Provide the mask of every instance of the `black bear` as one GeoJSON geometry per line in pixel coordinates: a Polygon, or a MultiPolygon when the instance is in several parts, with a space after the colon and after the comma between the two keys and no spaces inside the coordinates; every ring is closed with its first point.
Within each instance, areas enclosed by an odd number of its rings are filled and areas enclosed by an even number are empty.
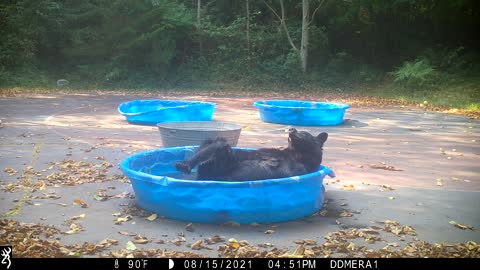
{"type": "Polygon", "coordinates": [[[280,178],[300,175],[310,173],[316,171],[322,162],[323,146],[328,137],[327,133],[323,132],[316,136],[304,131],[299,132],[293,128],[289,129],[288,148],[263,148],[255,150],[233,149],[231,147],[224,138],[218,138],[214,140],[208,140],[203,143],[195,154],[188,160],[177,162],[175,165],[178,171],[189,174],[194,167],[198,165],[197,179],[206,180],[218,180],[237,181],[258,180],[280,178]]]}

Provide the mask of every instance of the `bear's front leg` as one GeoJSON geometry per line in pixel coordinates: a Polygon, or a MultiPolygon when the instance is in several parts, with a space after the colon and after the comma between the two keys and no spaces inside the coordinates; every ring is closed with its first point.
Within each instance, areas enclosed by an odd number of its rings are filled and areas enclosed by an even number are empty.
{"type": "Polygon", "coordinates": [[[189,164],[185,161],[181,161],[183,162],[176,162],[175,165],[176,169],[181,172],[186,174],[190,174],[192,169],[189,164]]]}
{"type": "Polygon", "coordinates": [[[202,144],[194,155],[188,160],[182,161],[175,163],[175,166],[177,170],[186,174],[190,174],[191,170],[198,165],[205,164],[214,161],[216,154],[220,151],[228,147],[229,147],[225,139],[223,138],[218,138],[214,140],[207,140],[204,142],[202,144]]]}

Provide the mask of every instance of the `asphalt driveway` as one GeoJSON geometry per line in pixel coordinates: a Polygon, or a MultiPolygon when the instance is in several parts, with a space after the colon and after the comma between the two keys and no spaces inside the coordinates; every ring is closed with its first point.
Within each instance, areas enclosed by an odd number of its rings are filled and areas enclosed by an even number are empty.
{"type": "MultiPolygon", "coordinates": [[[[463,116],[424,111],[416,108],[395,107],[383,108],[353,106],[347,111],[343,125],[328,127],[295,127],[316,134],[324,130],[330,134],[324,149],[324,164],[334,170],[337,176],[333,179],[325,178],[327,204],[323,210],[307,218],[283,223],[243,225],[192,224],[155,216],[136,207],[133,189],[117,165],[132,153],[162,147],[157,127],[131,125],[116,111],[119,104],[133,99],[158,98],[213,101],[218,103],[213,119],[240,124],[243,128],[238,145],[242,147],[273,147],[286,146],[288,126],[262,122],[252,104],[257,98],[237,96],[211,97],[203,95],[165,96],[141,96],[130,93],[85,93],[83,94],[33,95],[0,98],[0,185],[0,211],[2,219],[53,226],[60,230],[54,238],[63,245],[98,243],[105,239],[115,239],[114,244],[91,254],[96,256],[127,247],[129,242],[135,243],[136,249],[143,248],[193,252],[200,255],[216,257],[229,255],[221,246],[230,244],[236,240],[265,252],[281,250],[291,253],[301,244],[314,251],[304,255],[319,256],[314,247],[329,241],[325,237],[341,230],[355,232],[363,231],[380,238],[370,242],[362,235],[356,245],[377,249],[387,246],[391,249],[399,249],[412,242],[449,243],[480,242],[480,129],[480,122],[463,116]]],[[[11,232],[3,230],[3,235],[11,232]]]]}

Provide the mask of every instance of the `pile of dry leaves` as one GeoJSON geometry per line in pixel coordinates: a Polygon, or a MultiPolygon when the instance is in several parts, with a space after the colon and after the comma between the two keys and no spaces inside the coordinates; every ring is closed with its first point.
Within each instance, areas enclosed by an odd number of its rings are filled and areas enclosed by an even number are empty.
{"type": "Polygon", "coordinates": [[[415,230],[409,226],[403,226],[395,221],[386,220],[382,222],[383,226],[371,226],[370,228],[341,230],[332,232],[325,236],[325,243],[319,244],[315,241],[310,239],[298,240],[294,242],[298,245],[292,253],[285,249],[273,248],[269,250],[264,250],[258,249],[272,246],[267,244],[252,245],[246,241],[238,241],[230,238],[229,243],[218,246],[219,256],[224,257],[277,257],[300,258],[308,257],[325,258],[333,257],[356,258],[371,258],[420,257],[439,258],[443,257],[448,258],[480,258],[480,245],[472,241],[456,244],[432,244],[417,240],[406,244],[403,248],[397,248],[401,246],[394,242],[376,250],[361,244],[361,240],[370,244],[382,241],[381,233],[390,233],[399,237],[400,241],[405,241],[405,235],[416,236],[415,230]]]}
{"type": "Polygon", "coordinates": [[[90,254],[92,255],[103,251],[113,245],[118,244],[118,241],[111,239],[106,239],[96,244],[88,243],[69,245],[63,245],[58,240],[57,235],[62,233],[60,230],[50,225],[46,225],[33,223],[24,223],[13,220],[0,220],[0,245],[10,245],[14,247],[15,257],[43,258],[66,257],[79,257],[90,254]]]}
{"type": "MultiPolygon", "coordinates": [[[[87,183],[96,183],[117,180],[123,182],[128,182],[127,178],[123,175],[116,174],[114,175],[109,175],[108,169],[113,167],[113,165],[105,160],[98,164],[82,161],[64,160],[60,162],[50,162],[50,167],[41,171],[35,171],[31,166],[27,166],[21,173],[18,178],[18,181],[10,182],[2,186],[2,189],[7,192],[18,192],[23,190],[26,188],[32,188],[32,191],[41,190],[45,189],[48,186],[65,185],[72,186],[87,183]],[[44,176],[45,173],[50,170],[54,170],[54,172],[44,176]]],[[[18,172],[12,168],[5,168],[4,171],[10,175],[16,175],[18,172]]]]}
{"type": "Polygon", "coordinates": [[[60,171],[56,173],[53,173],[45,177],[45,181],[47,182],[47,185],[76,185],[86,183],[99,182],[103,182],[113,180],[111,176],[110,178],[107,173],[109,168],[114,167],[110,162],[103,161],[99,164],[94,164],[89,162],[68,160],[65,160],[61,162],[52,163],[52,165],[57,166],[60,171]]]}
{"type": "MultiPolygon", "coordinates": [[[[447,257],[476,258],[480,257],[480,245],[472,241],[458,244],[432,244],[421,241],[415,241],[407,243],[401,249],[397,243],[389,243],[383,248],[375,250],[357,243],[362,240],[366,243],[374,243],[382,240],[380,232],[392,234],[400,237],[416,235],[414,229],[408,226],[402,226],[397,221],[382,221],[383,226],[373,226],[363,229],[351,229],[332,232],[325,236],[325,243],[321,244],[309,239],[296,240],[297,248],[292,252],[284,248],[278,248],[268,243],[254,245],[245,240],[239,241],[233,238],[227,240],[222,236],[216,236],[198,241],[190,246],[192,250],[209,249],[214,245],[220,243],[217,248],[219,257],[247,257],[251,258],[262,257],[288,257],[292,258],[315,257],[356,257],[379,258],[408,257],[447,257]]],[[[205,257],[205,255],[188,251],[178,251],[162,249],[136,249],[128,246],[124,249],[111,250],[112,246],[118,245],[118,241],[113,239],[106,239],[94,244],[86,242],[82,244],[64,245],[58,240],[58,235],[65,233],[49,225],[26,223],[5,219],[0,221],[0,245],[11,245],[15,247],[15,257],[81,257],[87,255],[98,257],[177,257],[182,258],[205,257]]]]}

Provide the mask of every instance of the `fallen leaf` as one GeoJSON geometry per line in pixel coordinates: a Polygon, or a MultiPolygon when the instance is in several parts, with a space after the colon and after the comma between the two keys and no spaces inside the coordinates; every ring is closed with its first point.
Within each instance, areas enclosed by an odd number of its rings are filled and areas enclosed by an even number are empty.
{"type": "Polygon", "coordinates": [[[374,165],[370,165],[369,164],[370,168],[375,169],[380,169],[390,171],[404,171],[400,169],[396,169],[395,167],[388,165],[387,165],[383,162],[382,161],[382,165],[378,165],[372,164],[374,165]]]}
{"type": "Polygon", "coordinates": [[[210,238],[205,239],[205,242],[210,245],[213,244],[221,242],[224,242],[225,240],[226,239],[222,236],[216,235],[210,238]]]}
{"type": "Polygon", "coordinates": [[[75,220],[83,218],[85,218],[86,214],[80,214],[80,215],[72,217],[73,218],[69,218],[72,220],[75,220]]]}
{"type": "Polygon", "coordinates": [[[131,195],[130,194],[129,192],[123,192],[116,195],[110,197],[113,198],[118,198],[120,199],[125,198],[131,195]]]}
{"type": "Polygon", "coordinates": [[[178,246],[179,246],[184,242],[186,242],[186,239],[184,237],[180,237],[172,241],[172,243],[178,246]]]}
{"type": "Polygon", "coordinates": [[[402,230],[403,233],[415,236],[416,234],[415,230],[412,227],[408,226],[404,226],[403,225],[402,230]]]}
{"type": "Polygon", "coordinates": [[[229,243],[229,246],[234,249],[238,249],[240,246],[241,245],[237,242],[232,242],[234,243],[229,243]]]}
{"type": "Polygon", "coordinates": [[[73,222],[70,226],[70,230],[64,233],[69,234],[75,234],[81,230],[81,227],[78,225],[74,223],[73,222]]]}
{"type": "Polygon", "coordinates": [[[61,197],[55,194],[49,194],[45,193],[41,196],[37,196],[34,198],[39,199],[60,199],[61,197]]]}
{"type": "Polygon", "coordinates": [[[397,221],[390,220],[386,220],[379,223],[383,223],[387,225],[393,225],[397,226],[401,224],[397,221]]]}
{"type": "Polygon", "coordinates": [[[394,188],[388,185],[384,184],[382,184],[381,187],[384,188],[388,189],[389,190],[396,190],[394,188]]]}
{"type": "Polygon", "coordinates": [[[12,168],[5,168],[4,171],[5,172],[9,174],[9,175],[13,175],[17,173],[17,171],[12,168]]]}
{"type": "Polygon", "coordinates": [[[398,227],[395,227],[391,229],[391,232],[395,234],[396,235],[400,235],[403,231],[402,229],[398,227]]]}
{"type": "Polygon", "coordinates": [[[449,224],[453,225],[458,228],[464,230],[468,229],[473,230],[474,230],[474,227],[472,226],[470,226],[458,223],[455,221],[450,221],[449,224]]]}
{"type": "Polygon", "coordinates": [[[118,240],[112,239],[107,238],[107,239],[102,240],[98,245],[99,246],[106,247],[104,248],[109,247],[113,245],[117,245],[118,244],[118,240]]]}
{"type": "Polygon", "coordinates": [[[119,234],[127,236],[131,234],[125,231],[118,231],[119,234]]]}
{"type": "Polygon", "coordinates": [[[185,228],[187,231],[193,232],[194,230],[193,225],[194,224],[190,223],[186,225],[185,228]]]}
{"type": "Polygon", "coordinates": [[[379,258],[381,257],[381,253],[376,251],[366,251],[368,252],[364,253],[366,258],[379,258]]]}
{"type": "Polygon", "coordinates": [[[468,241],[466,244],[467,249],[470,250],[474,250],[479,248],[479,246],[476,242],[472,241],[468,241]]]}
{"type": "Polygon", "coordinates": [[[34,184],[34,188],[37,190],[44,190],[46,189],[46,185],[44,181],[42,180],[38,180],[37,183],[34,184]]]}
{"type": "Polygon", "coordinates": [[[354,190],[354,188],[355,190],[354,185],[350,185],[352,184],[348,185],[343,185],[342,189],[345,190],[354,190]]]}
{"type": "Polygon", "coordinates": [[[302,245],[298,245],[295,250],[293,254],[295,256],[303,256],[305,252],[305,247],[302,245]]]}
{"type": "Polygon", "coordinates": [[[350,242],[348,246],[345,248],[350,251],[355,251],[356,249],[356,247],[354,243],[352,242],[350,242]]]}
{"type": "Polygon", "coordinates": [[[339,214],[341,215],[339,216],[344,217],[349,217],[353,216],[353,213],[351,212],[345,211],[339,214]]]}
{"type": "Polygon", "coordinates": [[[144,219],[151,221],[155,221],[153,220],[157,219],[158,215],[157,214],[153,214],[151,215],[144,219]]]}
{"type": "Polygon", "coordinates": [[[203,241],[201,240],[199,240],[197,241],[191,245],[191,248],[195,250],[199,250],[203,247],[202,245],[203,241]]]}
{"type": "Polygon", "coordinates": [[[129,215],[128,215],[124,217],[117,217],[114,221],[115,224],[118,225],[123,224],[121,223],[126,222],[132,219],[133,218],[129,215]]]}
{"type": "Polygon", "coordinates": [[[67,234],[74,234],[78,232],[80,230],[76,230],[73,229],[68,231],[64,232],[67,234]]]}
{"type": "Polygon", "coordinates": [[[435,180],[437,181],[436,184],[438,186],[443,186],[443,184],[442,179],[439,178],[435,180]]]}
{"type": "Polygon", "coordinates": [[[251,244],[246,240],[242,240],[238,242],[240,245],[240,246],[244,247],[242,246],[247,246],[251,244]]]}
{"type": "Polygon", "coordinates": [[[132,241],[128,241],[126,244],[126,249],[130,251],[133,251],[137,249],[135,245],[132,241]]]}
{"type": "Polygon", "coordinates": [[[146,239],[134,239],[132,242],[136,244],[145,244],[151,241],[148,240],[146,239]]]}
{"type": "Polygon", "coordinates": [[[88,204],[81,200],[77,199],[75,201],[74,199],[74,204],[77,205],[79,205],[83,208],[88,208],[88,204]]]}
{"type": "Polygon", "coordinates": [[[150,242],[147,238],[140,236],[136,236],[132,242],[136,244],[145,244],[149,242],[150,242]]]}
{"type": "Polygon", "coordinates": [[[328,214],[328,210],[326,209],[322,209],[318,214],[321,216],[326,216],[328,214]]]}
{"type": "Polygon", "coordinates": [[[109,197],[105,194],[101,193],[101,194],[98,193],[94,195],[94,199],[98,201],[106,201],[108,198],[109,197]]]}
{"type": "Polygon", "coordinates": [[[293,242],[300,245],[304,244],[305,245],[317,245],[317,241],[310,239],[305,239],[301,240],[297,240],[293,242]]]}
{"type": "Polygon", "coordinates": [[[261,244],[257,244],[257,246],[264,248],[269,248],[275,246],[271,243],[259,243],[261,244]]]}

